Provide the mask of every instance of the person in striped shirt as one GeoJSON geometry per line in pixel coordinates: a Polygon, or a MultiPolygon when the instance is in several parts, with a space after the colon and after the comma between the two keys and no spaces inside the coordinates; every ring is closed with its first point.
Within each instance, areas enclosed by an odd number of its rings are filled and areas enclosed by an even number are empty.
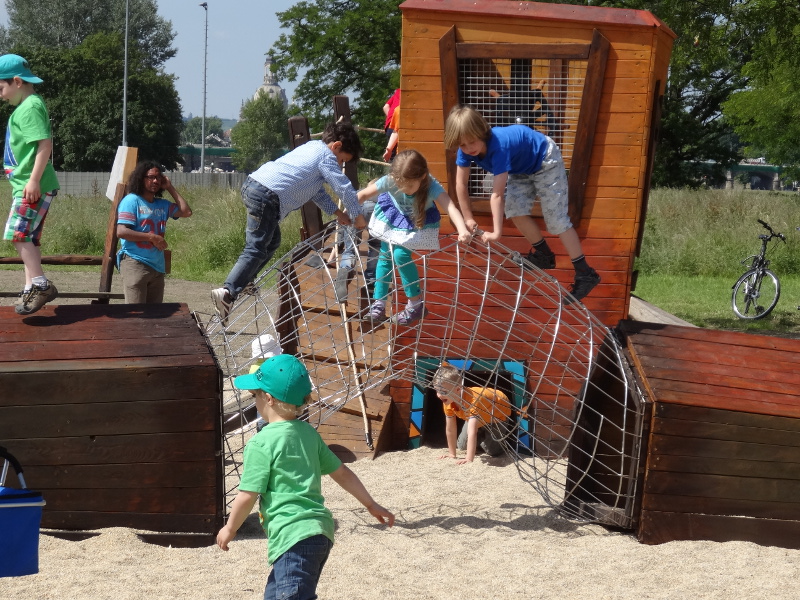
{"type": "Polygon", "coordinates": [[[228,316],[236,298],[267,264],[281,245],[280,223],[289,213],[300,208],[308,201],[312,201],[329,215],[335,215],[341,225],[352,225],[361,230],[367,225],[361,213],[356,191],[342,169],[344,163],[358,160],[363,148],[355,127],[350,122],[329,123],[323,132],[322,139],[309,141],[276,160],[265,163],[248,177],[242,187],[242,200],[247,210],[247,222],[244,249],[228,275],[223,286],[211,291],[213,304],[223,326],[227,325],[228,316]],[[345,209],[340,209],[325,190],[324,183],[328,185],[341,200],[345,209]]]}

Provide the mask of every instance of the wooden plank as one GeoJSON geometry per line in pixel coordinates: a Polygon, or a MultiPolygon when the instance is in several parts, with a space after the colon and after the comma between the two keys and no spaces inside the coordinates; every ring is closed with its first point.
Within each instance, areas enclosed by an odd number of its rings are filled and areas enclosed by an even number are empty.
{"type": "Polygon", "coordinates": [[[78,369],[71,371],[52,371],[47,368],[50,363],[40,362],[40,370],[2,374],[3,393],[0,402],[0,407],[15,406],[37,406],[42,404],[42,398],[47,398],[47,404],[55,406],[71,402],[79,396],[83,403],[106,402],[111,399],[108,392],[113,389],[113,400],[124,414],[125,403],[138,401],[145,398],[151,401],[167,400],[193,397],[200,389],[217,396],[222,388],[219,372],[213,363],[206,366],[183,366],[176,368],[154,367],[98,370],[78,369]],[[58,394],[52,393],[57,388],[58,394]]]}
{"type": "Polygon", "coordinates": [[[716,515],[743,516],[760,519],[786,519],[796,521],[800,520],[800,505],[797,501],[788,503],[754,501],[737,499],[723,499],[715,498],[711,499],[695,497],[664,495],[644,495],[642,507],[646,511],[716,515]]]}
{"type": "Polygon", "coordinates": [[[609,48],[609,41],[596,29],[593,34],[588,63],[581,99],[578,122],[569,176],[569,215],[574,225],[579,227],[583,211],[586,182],[598,118],[598,109],[601,98],[603,78],[607,67],[609,48]]]}
{"type": "MultiPolygon", "coordinates": [[[[669,455],[691,457],[724,458],[731,460],[800,463],[800,448],[793,446],[770,445],[732,440],[719,440],[666,435],[652,434],[650,441],[650,456],[669,455]]],[[[752,485],[757,485],[757,481],[753,478],[752,485]]],[[[672,493],[667,490],[660,493],[672,493]]]]}
{"type": "Polygon", "coordinates": [[[13,356],[15,361],[45,360],[79,360],[86,359],[159,356],[168,357],[183,354],[195,356],[207,351],[207,347],[203,341],[196,338],[166,338],[155,344],[150,340],[99,340],[95,343],[88,344],[81,340],[73,341],[50,341],[46,345],[21,342],[10,342],[3,345],[3,357],[13,356]]]}
{"type": "Polygon", "coordinates": [[[752,398],[727,396],[720,398],[709,398],[707,392],[694,393],[690,391],[680,390],[676,391],[659,387],[658,392],[658,401],[690,406],[700,406],[757,414],[766,414],[787,417],[800,418],[800,408],[793,397],[770,397],[758,400],[754,402],[752,398]]]}
{"type": "Polygon", "coordinates": [[[155,487],[206,488],[215,485],[214,461],[209,456],[206,460],[186,461],[180,463],[177,469],[175,464],[166,462],[88,465],[39,465],[29,468],[25,464],[25,474],[26,482],[30,488],[38,490],[44,486],[53,489],[63,488],[86,489],[146,489],[155,487]]]}
{"type": "Polygon", "coordinates": [[[218,445],[214,435],[204,432],[187,432],[185,433],[150,434],[86,437],[65,437],[57,439],[47,439],[31,438],[17,440],[14,445],[14,454],[20,462],[27,467],[38,465],[66,465],[79,464],[88,465],[103,464],[163,462],[176,463],[196,461],[198,455],[214,456],[218,445]]]}
{"type": "Polygon", "coordinates": [[[188,514],[182,513],[162,514],[137,512],[131,513],[112,511],[98,512],[75,510],[77,511],[65,511],[55,510],[45,507],[42,517],[41,527],[52,529],[85,530],[89,531],[111,527],[125,527],[149,531],[184,532],[205,532],[213,535],[221,528],[223,520],[222,511],[219,516],[212,514],[188,514]]]}
{"type": "MultiPolygon", "coordinates": [[[[620,330],[629,336],[636,335],[636,343],[644,343],[647,339],[646,334],[651,333],[656,335],[658,339],[666,339],[678,340],[673,343],[682,344],[683,340],[707,343],[723,344],[742,347],[800,352],[797,348],[796,340],[778,337],[730,331],[699,328],[688,328],[648,323],[643,323],[627,320],[620,323],[620,330]]],[[[728,348],[721,349],[727,353],[728,348]]]]}
{"type": "MultiPolygon", "coordinates": [[[[49,371],[60,372],[94,370],[140,369],[163,368],[165,364],[165,356],[152,356],[148,357],[130,357],[105,359],[101,358],[95,359],[66,360],[50,361],[32,360],[16,362],[8,362],[0,363],[0,374],[4,379],[10,373],[16,373],[37,376],[41,373],[49,371]]],[[[169,357],[169,366],[174,370],[185,367],[208,366],[217,366],[212,355],[195,355],[187,354],[169,357]]]]}
{"type": "MultiPolygon", "coordinates": [[[[160,304],[138,305],[121,304],[117,305],[46,305],[34,315],[24,320],[25,323],[35,325],[57,325],[72,323],[79,321],[105,321],[110,322],[122,319],[141,319],[143,323],[164,319],[184,318],[187,323],[196,321],[185,303],[164,303],[160,304]]],[[[15,313],[13,307],[3,306],[0,310],[0,323],[10,322],[15,323],[20,323],[20,316],[15,313]]]]}
{"type": "Polygon", "coordinates": [[[486,18],[490,15],[499,20],[504,17],[506,21],[513,23],[524,22],[544,22],[546,27],[550,27],[554,24],[570,25],[570,29],[575,28],[595,26],[599,24],[610,26],[615,25],[631,29],[660,29],[671,33],[668,27],[649,12],[638,10],[627,10],[623,11],[599,7],[591,7],[537,3],[498,3],[491,0],[440,0],[434,4],[420,0],[406,0],[400,7],[405,19],[417,10],[420,18],[436,18],[428,15],[443,13],[442,18],[452,18],[454,13],[464,18],[486,18]]]}
{"type": "Polygon", "coordinates": [[[697,406],[681,406],[660,402],[656,404],[654,414],[661,419],[683,419],[712,424],[726,424],[732,426],[750,427],[769,430],[777,432],[791,432],[796,433],[800,432],[800,420],[792,418],[786,418],[769,415],[762,415],[701,407],[697,406]]]}
{"type": "Polygon", "coordinates": [[[82,489],[66,488],[42,488],[41,491],[49,507],[61,511],[110,511],[126,513],[135,513],[139,512],[173,514],[213,514],[215,505],[215,490],[213,486],[203,487],[194,486],[189,488],[169,487],[154,487],[140,493],[132,493],[130,489],[110,488],[82,489]]]}
{"type": "Polygon", "coordinates": [[[772,479],[787,479],[800,480],[800,463],[757,460],[732,460],[728,457],[704,457],[680,455],[661,454],[652,456],[648,466],[648,470],[678,473],[690,473],[704,475],[722,475],[744,477],[759,476],[772,479]]]}
{"type": "MultiPolygon", "coordinates": [[[[48,265],[94,266],[102,265],[103,257],[90,255],[62,255],[49,255],[41,257],[41,263],[48,265]]],[[[23,264],[22,259],[18,256],[10,256],[6,257],[0,257],[0,264],[23,264]]],[[[58,296],[64,296],[60,292],[58,296]]]]}
{"type": "Polygon", "coordinates": [[[82,402],[83,397],[72,397],[81,403],[40,404],[33,406],[16,407],[5,405],[2,410],[3,419],[0,423],[0,439],[7,440],[38,438],[60,438],[64,436],[91,436],[186,432],[214,431],[219,417],[219,398],[191,398],[174,400],[126,402],[124,408],[117,402],[82,402]]]}
{"type": "Polygon", "coordinates": [[[719,542],[738,541],[748,541],[758,544],[788,548],[800,548],[800,521],[757,519],[748,518],[648,511],[643,510],[638,533],[639,541],[646,544],[657,544],[680,540],[706,540],[719,542]]]}

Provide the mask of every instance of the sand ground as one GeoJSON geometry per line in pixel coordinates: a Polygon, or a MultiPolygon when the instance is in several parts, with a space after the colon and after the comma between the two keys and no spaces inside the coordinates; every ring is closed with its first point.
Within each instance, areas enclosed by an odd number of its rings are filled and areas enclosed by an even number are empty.
{"type": "MultiPolygon", "coordinates": [[[[464,467],[440,458],[442,450],[425,448],[388,454],[350,464],[377,501],[396,513],[397,522],[391,530],[379,524],[351,497],[326,477],[322,488],[337,524],[336,542],[318,588],[320,598],[332,600],[387,599],[633,599],[685,599],[689,598],[794,600],[800,596],[800,551],[741,542],[676,542],[653,546],[641,545],[630,532],[613,531],[597,525],[580,525],[558,518],[529,483],[522,482],[510,460],[480,458],[464,467]]],[[[141,541],[134,530],[122,528],[105,529],[82,541],[72,541],[41,533],[38,575],[0,579],[0,600],[174,600],[261,599],[267,574],[265,538],[252,514],[227,553],[214,546],[190,549],[162,547],[141,541]]],[[[187,302],[194,311],[210,312],[209,285],[168,280],[166,300],[187,302]]],[[[52,274],[60,289],[95,290],[100,277],[88,273],[52,274]]],[[[0,271],[0,290],[14,290],[19,282],[20,272],[0,271]]]]}

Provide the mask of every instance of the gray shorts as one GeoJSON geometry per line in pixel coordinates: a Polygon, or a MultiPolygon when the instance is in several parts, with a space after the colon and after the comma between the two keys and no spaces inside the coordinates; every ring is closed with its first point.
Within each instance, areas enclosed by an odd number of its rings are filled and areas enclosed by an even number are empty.
{"type": "Polygon", "coordinates": [[[566,173],[559,148],[552,139],[548,138],[548,148],[540,170],[532,174],[509,174],[507,183],[505,199],[505,217],[510,218],[530,215],[538,195],[547,231],[558,236],[573,226],[568,215],[568,186],[566,173]]]}

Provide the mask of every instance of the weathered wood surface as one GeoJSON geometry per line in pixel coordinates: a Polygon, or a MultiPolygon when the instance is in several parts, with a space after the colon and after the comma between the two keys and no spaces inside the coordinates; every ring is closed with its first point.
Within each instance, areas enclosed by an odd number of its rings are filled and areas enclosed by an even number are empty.
{"type": "Polygon", "coordinates": [[[743,540],[795,548],[800,547],[800,385],[800,347],[795,340],[690,327],[624,321],[620,324],[634,368],[652,407],[647,442],[638,535],[641,542],[655,544],[679,539],[724,541],[743,540]]]}
{"type": "Polygon", "coordinates": [[[21,317],[10,307],[0,307],[0,441],[22,462],[28,486],[41,492],[46,500],[41,526],[58,529],[92,529],[117,525],[154,531],[212,533],[221,525],[223,510],[220,415],[221,380],[217,366],[191,313],[185,304],[137,305],[47,305],[33,316],[21,317]]]}

